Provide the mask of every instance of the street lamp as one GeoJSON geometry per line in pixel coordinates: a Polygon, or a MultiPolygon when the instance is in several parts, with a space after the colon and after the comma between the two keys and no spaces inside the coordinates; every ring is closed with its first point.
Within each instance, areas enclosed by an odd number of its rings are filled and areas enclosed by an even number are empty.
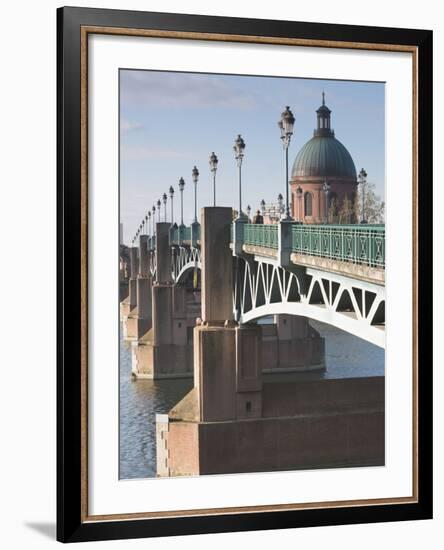
{"type": "Polygon", "coordinates": [[[283,197],[281,193],[279,193],[277,198],[278,202],[278,210],[281,217],[281,219],[284,212],[283,201],[283,197]]]}
{"type": "Polygon", "coordinates": [[[215,208],[216,204],[216,174],[218,162],[218,158],[213,151],[209,159],[210,169],[213,174],[213,205],[215,208]]]}
{"type": "Polygon", "coordinates": [[[194,223],[198,223],[197,216],[197,185],[199,174],[199,172],[196,166],[194,166],[192,172],[192,179],[194,183],[194,223]]]}
{"type": "Polygon", "coordinates": [[[330,190],[330,186],[327,181],[328,180],[325,180],[322,188],[324,192],[325,196],[325,214],[324,218],[326,225],[328,222],[328,195],[330,190]]]}
{"type": "Polygon", "coordinates": [[[185,186],[185,182],[182,176],[179,180],[179,186],[181,201],[181,227],[185,226],[184,225],[183,220],[183,191],[185,186]]]}
{"type": "Polygon", "coordinates": [[[266,208],[266,204],[264,199],[262,199],[260,203],[261,213],[263,217],[265,214],[266,208]]]}
{"type": "Polygon", "coordinates": [[[155,215],[156,209],[155,205],[153,205],[152,210],[153,226],[153,236],[156,232],[155,221],[155,215]]]}
{"type": "Polygon", "coordinates": [[[171,186],[170,185],[169,192],[169,193],[171,201],[171,225],[175,224],[174,223],[174,215],[173,206],[174,192],[174,188],[171,186]]]}
{"type": "Polygon", "coordinates": [[[145,218],[145,224],[146,234],[148,237],[149,233],[148,220],[148,215],[146,215],[145,218]]]}
{"type": "Polygon", "coordinates": [[[250,220],[251,208],[251,206],[249,205],[247,205],[247,208],[246,208],[248,220],[250,220]]]}
{"type": "Polygon", "coordinates": [[[238,220],[242,219],[243,215],[242,210],[242,196],[241,173],[241,169],[243,157],[244,157],[245,143],[240,134],[239,134],[235,141],[234,147],[233,147],[235,154],[235,158],[237,162],[238,170],[239,192],[239,210],[237,218],[238,220]]]}
{"type": "Polygon", "coordinates": [[[281,133],[281,138],[283,145],[285,153],[286,180],[285,184],[286,190],[286,209],[285,214],[282,215],[281,219],[286,220],[291,220],[289,201],[289,189],[288,166],[288,151],[293,130],[295,121],[295,119],[288,105],[285,110],[281,115],[281,118],[278,123],[281,133]]]}
{"type": "Polygon", "coordinates": [[[302,207],[301,209],[302,201],[303,191],[301,187],[299,185],[297,189],[296,188],[296,193],[298,205],[298,215],[299,221],[301,224],[303,219],[302,212],[302,207]]]}
{"type": "Polygon", "coordinates": [[[366,171],[362,168],[358,176],[358,184],[361,185],[362,205],[362,209],[361,224],[365,224],[368,222],[365,218],[365,195],[367,179],[367,175],[366,171]]]}
{"type": "MultiPolygon", "coordinates": [[[[149,210],[147,214],[149,226],[150,230],[151,228],[151,211],[149,210]]],[[[152,232],[152,235],[154,235],[154,229],[152,232]]]]}
{"type": "Polygon", "coordinates": [[[167,219],[167,195],[168,194],[164,193],[162,198],[164,206],[164,220],[166,223],[167,219]]]}
{"type": "Polygon", "coordinates": [[[158,220],[159,224],[160,222],[160,215],[161,205],[161,201],[162,200],[158,199],[157,204],[158,220]]]}

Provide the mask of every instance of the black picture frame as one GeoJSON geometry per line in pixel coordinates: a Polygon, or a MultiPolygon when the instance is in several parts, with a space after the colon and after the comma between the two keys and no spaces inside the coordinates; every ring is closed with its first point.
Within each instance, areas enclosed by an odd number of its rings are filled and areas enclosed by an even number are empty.
{"type": "Polygon", "coordinates": [[[65,7],[57,10],[57,128],[58,138],[57,161],[57,204],[58,212],[57,233],[58,320],[57,327],[58,358],[57,385],[57,478],[57,540],[68,542],[287,528],[425,519],[432,518],[432,185],[432,31],[423,30],[326,24],[115,10],[65,7]],[[418,184],[417,207],[417,303],[417,354],[420,359],[417,381],[416,403],[418,412],[417,419],[418,492],[416,502],[291,510],[195,515],[187,517],[168,517],[89,521],[82,510],[82,487],[86,483],[82,469],[82,406],[85,396],[82,392],[80,365],[86,344],[82,331],[81,234],[82,228],[81,205],[81,133],[81,30],[83,26],[129,29],[152,29],[170,31],[223,34],[393,45],[407,45],[417,48],[417,174],[418,184]]]}

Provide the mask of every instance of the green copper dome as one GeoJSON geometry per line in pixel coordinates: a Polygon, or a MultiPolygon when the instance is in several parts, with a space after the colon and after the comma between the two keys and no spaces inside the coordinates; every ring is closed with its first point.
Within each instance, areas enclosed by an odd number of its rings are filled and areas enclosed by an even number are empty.
{"type": "Polygon", "coordinates": [[[336,139],[333,131],[330,126],[330,117],[331,111],[325,106],[324,93],[321,107],[317,110],[318,126],[314,133],[314,137],[303,146],[297,155],[292,168],[292,177],[320,177],[351,178],[355,180],[357,176],[354,162],[350,154],[341,142],[336,139]]]}
{"type": "Polygon", "coordinates": [[[334,136],[315,136],[303,146],[297,155],[292,168],[292,177],[343,177],[356,179],[356,169],[354,163],[350,154],[341,142],[337,140],[334,136]]]}

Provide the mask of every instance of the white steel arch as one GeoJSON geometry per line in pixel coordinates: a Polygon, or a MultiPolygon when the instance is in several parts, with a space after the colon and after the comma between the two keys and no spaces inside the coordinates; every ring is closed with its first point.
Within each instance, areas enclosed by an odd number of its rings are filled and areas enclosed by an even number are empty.
{"type": "Polygon", "coordinates": [[[278,265],[274,259],[251,257],[237,257],[235,261],[234,290],[234,308],[236,319],[242,324],[264,316],[276,314],[289,314],[307,317],[332,325],[383,348],[385,347],[385,287],[380,285],[314,268],[305,268],[295,265],[285,269],[278,265]]]}
{"type": "MultiPolygon", "coordinates": [[[[185,273],[189,270],[194,268],[201,269],[201,253],[200,248],[197,248],[185,246],[174,246],[171,250],[171,273],[173,282],[176,283],[180,282],[185,273]]],[[[157,270],[156,253],[153,249],[150,256],[150,273],[153,278],[155,278],[157,270]]]]}

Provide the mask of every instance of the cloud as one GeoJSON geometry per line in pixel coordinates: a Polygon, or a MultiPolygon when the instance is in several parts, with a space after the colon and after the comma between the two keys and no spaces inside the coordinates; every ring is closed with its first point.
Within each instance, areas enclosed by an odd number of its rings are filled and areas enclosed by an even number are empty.
{"type": "Polygon", "coordinates": [[[120,129],[122,133],[128,133],[134,131],[143,129],[145,127],[141,124],[136,122],[132,122],[125,118],[121,118],[120,123],[120,129]]]}
{"type": "Polygon", "coordinates": [[[155,160],[164,159],[177,159],[186,158],[186,154],[180,151],[166,148],[160,148],[144,146],[121,144],[121,160],[128,161],[157,159],[155,160]]]}
{"type": "Polygon", "coordinates": [[[121,73],[121,95],[122,103],[128,106],[142,105],[174,108],[193,107],[223,107],[243,109],[249,109],[256,106],[256,99],[254,95],[237,87],[234,80],[216,75],[209,75],[182,73],[150,71],[140,71],[128,70],[121,73]]]}

